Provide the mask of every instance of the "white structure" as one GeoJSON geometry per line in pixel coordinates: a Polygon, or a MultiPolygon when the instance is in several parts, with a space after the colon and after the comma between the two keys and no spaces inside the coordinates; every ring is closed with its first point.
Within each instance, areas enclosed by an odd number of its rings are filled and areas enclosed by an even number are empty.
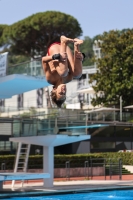
{"type": "MultiPolygon", "coordinates": [[[[50,178],[50,174],[46,173],[1,173],[0,176],[0,191],[3,190],[3,182],[6,181],[10,181],[15,180],[13,181],[18,180],[24,182],[22,181],[27,180],[43,179],[48,179],[50,178]]],[[[23,184],[22,182],[22,187],[23,185],[23,184]]],[[[13,187],[12,189],[14,189],[13,187]]]]}
{"type": "Polygon", "coordinates": [[[41,87],[46,87],[50,84],[46,81],[45,77],[35,77],[24,75],[12,74],[14,75],[11,75],[3,77],[0,78],[0,98],[3,99],[10,98],[15,95],[18,94],[22,94],[22,93],[36,89],[43,88],[41,87]]]}
{"type": "MultiPolygon", "coordinates": [[[[53,161],[54,155],[54,147],[57,146],[81,141],[90,139],[90,135],[81,135],[77,133],[77,135],[76,136],[70,135],[57,135],[51,134],[43,136],[36,136],[20,137],[16,137],[10,138],[11,143],[12,142],[19,142],[18,149],[14,171],[14,176],[19,168],[20,160],[21,155],[25,155],[23,161],[23,165],[22,169],[23,173],[26,173],[27,168],[28,158],[30,150],[30,146],[31,144],[35,145],[39,145],[43,146],[43,170],[42,179],[43,177],[47,178],[48,178],[50,173],[50,178],[44,183],[46,188],[51,187],[53,187],[53,179],[54,159],[53,161]],[[28,146],[23,148],[23,144],[28,146]],[[43,174],[49,175],[45,177],[43,174]]],[[[29,92],[29,98],[25,95],[26,102],[28,102],[27,106],[31,106],[36,105],[32,102],[33,98],[33,93],[32,93],[28,91],[37,90],[35,89],[45,88],[49,86],[49,84],[46,80],[45,77],[34,77],[26,75],[22,75],[14,74],[9,76],[1,77],[0,80],[0,97],[1,99],[5,99],[12,98],[12,96],[20,94],[29,92]]],[[[72,88],[75,90],[71,90],[72,94],[76,89],[72,88]]],[[[19,179],[20,179],[19,174],[17,174],[19,179]]],[[[2,177],[4,181],[4,179],[6,177],[2,177]]],[[[13,180],[16,180],[15,176],[13,180]]],[[[0,188],[2,185],[0,182],[0,188]]],[[[38,71],[37,68],[35,72],[38,71]]],[[[1,182],[1,177],[0,176],[0,180],[1,182]]],[[[14,99],[17,97],[13,97],[14,99]]],[[[9,105],[8,102],[7,105],[9,105]]],[[[68,86],[69,88],[69,83],[68,86]]],[[[17,101],[16,104],[17,106],[17,101]]],[[[14,181],[13,184],[14,186],[14,181]]]]}
{"type": "MultiPolygon", "coordinates": [[[[10,138],[10,141],[19,143],[19,145],[16,162],[15,167],[15,174],[17,171],[19,160],[19,156],[23,154],[21,154],[22,144],[28,144],[28,147],[32,144],[36,145],[40,145],[43,146],[44,151],[43,152],[43,168],[44,174],[46,171],[49,175],[50,173],[50,178],[45,183],[45,187],[53,187],[53,171],[54,167],[53,163],[54,153],[54,147],[57,146],[80,141],[90,139],[90,135],[79,135],[79,133],[77,138],[77,136],[59,135],[50,135],[40,136],[20,137],[10,138]]],[[[23,93],[31,90],[38,89],[43,87],[44,88],[48,86],[49,85],[45,79],[45,76],[44,78],[40,77],[34,77],[22,75],[11,75],[4,77],[0,78],[0,96],[2,99],[11,97],[14,95],[23,93]]],[[[28,161],[29,152],[29,148],[28,149],[28,151],[25,152],[25,156],[24,165],[25,166],[27,165],[28,161]]],[[[24,168],[23,172],[26,173],[26,167],[25,167],[24,168]]],[[[29,98],[32,97],[30,94],[29,98]]]]}
{"type": "MultiPolygon", "coordinates": [[[[101,47],[100,46],[102,45],[103,41],[99,40],[95,40],[93,45],[93,49],[96,60],[97,59],[101,58],[101,47]]],[[[97,64],[95,61],[94,66],[95,64],[95,68],[97,68],[97,64]]]]}
{"type": "MultiPolygon", "coordinates": [[[[14,68],[15,70],[19,69],[19,67],[25,71],[21,72],[26,74],[25,79],[23,75],[12,75],[4,77],[3,76],[3,80],[1,79],[0,83],[4,83],[2,82],[6,79],[8,79],[8,84],[4,84],[8,86],[9,90],[4,89],[3,85],[1,84],[0,84],[4,90],[2,92],[0,88],[0,99],[5,99],[3,106],[4,107],[10,110],[13,107],[17,109],[18,107],[18,94],[22,95],[23,99],[23,108],[37,107],[37,93],[36,89],[44,88],[48,86],[49,86],[49,91],[51,91],[52,87],[47,82],[44,77],[45,84],[40,84],[39,86],[39,78],[38,76],[40,76],[40,81],[43,81],[44,72],[43,72],[41,60],[39,59],[37,60],[31,60],[31,62],[23,63],[21,63],[14,68]],[[26,81],[30,78],[30,82],[26,81]],[[18,84],[17,79],[19,79],[19,83],[18,84]],[[32,78],[34,82],[34,84],[31,80],[32,78]],[[28,73],[31,76],[27,76],[28,73]],[[10,82],[11,78],[13,80],[10,82]],[[36,78],[38,80],[34,81],[36,78]]],[[[65,100],[66,107],[74,109],[73,104],[77,104],[76,105],[77,110],[79,107],[78,103],[79,103],[80,94],[76,93],[77,89],[81,89],[85,86],[86,87],[90,87],[89,82],[89,75],[92,74],[96,73],[96,67],[94,62],[94,66],[91,66],[83,67],[83,71],[82,73],[84,77],[85,78],[81,84],[81,88],[80,88],[80,84],[78,84],[79,80],[74,80],[71,82],[67,84],[67,93],[66,102],[65,100]]],[[[98,46],[103,42],[98,40],[99,41],[95,41],[93,46],[94,54],[97,58],[101,57],[100,51],[102,49],[98,46]]],[[[91,100],[94,94],[87,93],[89,94],[83,94],[83,98],[88,106],[91,106],[91,100]]],[[[45,93],[43,95],[43,107],[47,107],[47,101],[45,93]]]]}
{"type": "Polygon", "coordinates": [[[50,174],[50,178],[45,181],[44,183],[44,187],[46,188],[53,187],[53,183],[54,173],[53,175],[54,169],[54,147],[75,142],[77,142],[90,139],[90,135],[78,135],[78,138],[77,136],[59,135],[46,135],[44,136],[38,136],[22,137],[10,138],[10,141],[15,142],[26,144],[30,144],[39,145],[43,146],[43,173],[50,174]]]}
{"type": "MultiPolygon", "coordinates": [[[[1,86],[0,91],[1,96],[0,99],[5,99],[4,101],[4,105],[2,105],[6,108],[6,112],[10,112],[14,110],[17,110],[18,106],[18,94],[22,94],[23,92],[23,104],[22,108],[28,109],[31,107],[37,108],[37,89],[43,88],[43,108],[47,108],[47,102],[45,89],[47,86],[49,90],[49,94],[52,89],[52,85],[48,84],[44,76],[44,80],[43,77],[36,77],[21,75],[9,75],[11,76],[7,76],[0,79],[0,88],[1,86]],[[6,82],[4,81],[8,79],[6,82]],[[7,83],[8,80],[8,85],[7,83]]],[[[75,79],[69,83],[67,83],[67,97],[65,102],[66,106],[66,108],[71,109],[79,109],[80,107],[77,90],[78,80],[79,79],[75,79]]],[[[83,73],[86,77],[86,79],[84,79],[84,86],[81,87],[81,89],[90,87],[88,84],[89,78],[89,74],[92,74],[96,72],[96,68],[95,70],[93,66],[91,68],[87,69],[83,69],[83,73]]],[[[92,98],[94,94],[90,93],[92,94],[85,94],[86,103],[90,106],[91,106],[91,98],[92,98]],[[87,98],[89,99],[87,103],[87,98]]],[[[15,111],[14,114],[15,116],[15,111]]]]}

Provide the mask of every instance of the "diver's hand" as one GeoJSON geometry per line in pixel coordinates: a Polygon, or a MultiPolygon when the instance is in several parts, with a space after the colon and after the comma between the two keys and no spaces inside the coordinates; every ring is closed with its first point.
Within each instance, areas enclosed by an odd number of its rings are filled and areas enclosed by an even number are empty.
{"type": "Polygon", "coordinates": [[[65,62],[66,61],[68,57],[67,58],[67,53],[65,51],[64,53],[60,53],[60,61],[61,61],[65,62]]]}

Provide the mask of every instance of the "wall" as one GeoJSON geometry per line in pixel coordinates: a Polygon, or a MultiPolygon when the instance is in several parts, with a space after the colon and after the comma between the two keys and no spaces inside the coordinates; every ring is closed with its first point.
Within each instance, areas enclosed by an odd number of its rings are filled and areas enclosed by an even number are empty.
{"type": "MultiPolygon", "coordinates": [[[[91,171],[91,168],[82,168],[78,167],[80,168],[70,168],[69,171],[69,176],[72,177],[79,177],[94,176],[98,176],[102,175],[100,176],[104,175],[104,167],[93,167],[91,171]]],[[[66,168],[55,168],[54,171],[54,178],[58,178],[67,177],[68,175],[68,170],[67,172],[66,168]]],[[[27,172],[36,173],[41,173],[44,171],[40,169],[30,169],[32,170],[28,170],[27,172]]],[[[11,172],[13,172],[13,170],[0,170],[1,173],[6,172],[6,173],[11,172]]]]}

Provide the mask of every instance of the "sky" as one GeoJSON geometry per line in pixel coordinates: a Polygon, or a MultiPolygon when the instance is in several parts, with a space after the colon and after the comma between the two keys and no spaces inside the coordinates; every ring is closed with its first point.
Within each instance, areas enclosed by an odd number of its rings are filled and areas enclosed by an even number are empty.
{"type": "Polygon", "coordinates": [[[59,11],[70,15],[77,19],[83,31],[83,37],[88,36],[91,38],[99,34],[101,34],[105,31],[116,30],[121,30],[125,28],[133,28],[133,0],[77,0],[24,0],[0,0],[0,24],[6,24],[10,25],[36,13],[48,11],[59,11]]]}

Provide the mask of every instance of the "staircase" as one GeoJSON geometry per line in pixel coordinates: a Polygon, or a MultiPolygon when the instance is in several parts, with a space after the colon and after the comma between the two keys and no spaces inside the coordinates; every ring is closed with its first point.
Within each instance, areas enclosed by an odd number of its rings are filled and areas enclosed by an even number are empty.
{"type": "MultiPolygon", "coordinates": [[[[16,173],[20,172],[25,173],[27,172],[28,160],[29,155],[30,151],[30,144],[22,144],[20,141],[18,144],[18,148],[17,150],[15,164],[14,169],[14,173],[16,173]]],[[[12,188],[14,188],[15,182],[15,180],[13,180],[12,183],[12,188]]],[[[22,187],[23,185],[23,180],[22,182],[22,187]]]]}
{"type": "MultiPolygon", "coordinates": [[[[111,175],[119,175],[120,173],[120,171],[118,165],[112,165],[111,168],[107,165],[105,168],[106,175],[110,175],[110,173],[111,171],[111,175]]],[[[123,167],[122,168],[122,175],[128,175],[132,174],[130,171],[123,167]]]]}
{"type": "Polygon", "coordinates": [[[133,173],[132,173],[128,170],[126,168],[122,167],[122,175],[129,175],[133,174],[133,173]]]}

